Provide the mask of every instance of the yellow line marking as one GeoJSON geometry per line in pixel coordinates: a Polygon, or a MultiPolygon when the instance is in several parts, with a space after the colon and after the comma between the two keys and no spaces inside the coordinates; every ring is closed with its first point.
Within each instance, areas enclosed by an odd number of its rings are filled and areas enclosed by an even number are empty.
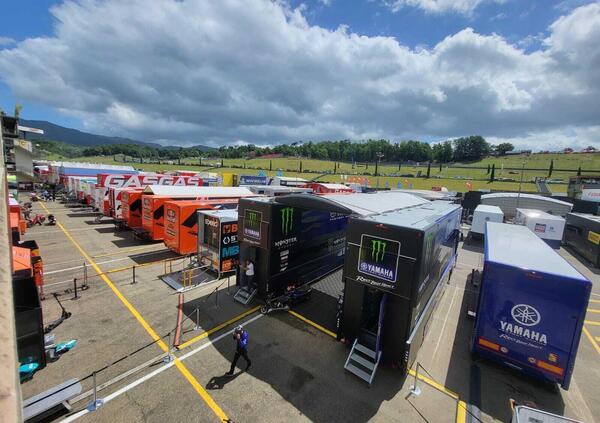
{"type": "Polygon", "coordinates": [[[591,321],[585,320],[584,323],[589,325],[596,326],[600,326],[600,322],[595,321],[591,321]]]}
{"type": "Polygon", "coordinates": [[[461,400],[459,400],[457,404],[456,421],[456,423],[466,423],[467,419],[467,406],[465,402],[461,400]]]}
{"type": "Polygon", "coordinates": [[[596,303],[600,303],[600,300],[590,299],[589,302],[596,303]]]}
{"type": "Polygon", "coordinates": [[[583,331],[596,350],[599,355],[600,353],[600,345],[595,341],[593,336],[590,333],[585,326],[582,327],[583,331]]]}
{"type": "Polygon", "coordinates": [[[600,309],[587,309],[587,312],[592,313],[596,313],[600,314],[600,309]]]}
{"type": "MultiPolygon", "coordinates": [[[[418,379],[422,381],[436,389],[441,392],[459,401],[459,395],[452,391],[448,389],[444,386],[422,374],[418,373],[418,379]]],[[[416,371],[412,369],[408,370],[409,375],[415,377],[416,371]]]]}
{"type": "Polygon", "coordinates": [[[288,310],[289,313],[295,317],[305,322],[328,335],[334,338],[337,338],[337,335],[333,332],[316,323],[297,313],[291,310],[288,310]]]}
{"type": "Polygon", "coordinates": [[[232,318],[225,322],[220,324],[217,326],[181,344],[177,348],[179,351],[207,337],[211,334],[218,331],[227,326],[251,314],[260,309],[260,306],[257,306],[249,310],[248,310],[241,314],[232,318]]]}
{"type": "MultiPolygon", "coordinates": [[[[137,247],[129,249],[125,249],[121,251],[119,251],[108,253],[101,254],[92,256],[94,258],[98,258],[115,255],[121,254],[125,254],[129,252],[137,251],[152,248],[150,247],[155,247],[158,245],[156,244],[151,244],[153,245],[149,245],[137,247]]],[[[170,251],[167,249],[161,249],[156,252],[161,251],[170,251]]]]}
{"type": "Polygon", "coordinates": [[[595,336],[595,340],[598,342],[600,342],[600,336],[596,337],[595,336]]]}
{"type": "MultiPolygon", "coordinates": [[[[104,275],[99,267],[74,239],[61,223],[57,221],[58,226],[78,250],[82,256],[86,259],[107,285],[148,333],[156,342],[164,352],[169,352],[169,347],[163,341],[153,328],[149,325],[137,310],[123,295],[108,277],[104,275]]],[[[228,418],[221,408],[217,405],[205,389],[198,383],[197,379],[193,376],[179,359],[176,356],[173,363],[206,403],[213,411],[221,421],[227,421],[228,418]]],[[[47,210],[45,206],[41,204],[43,208],[47,210]]]]}

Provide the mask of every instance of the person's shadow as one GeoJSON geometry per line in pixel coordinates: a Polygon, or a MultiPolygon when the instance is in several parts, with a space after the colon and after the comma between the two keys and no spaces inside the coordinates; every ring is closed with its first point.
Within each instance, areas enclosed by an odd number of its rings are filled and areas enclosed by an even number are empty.
{"type": "Polygon", "coordinates": [[[244,372],[240,370],[230,376],[226,375],[217,376],[213,376],[208,382],[205,387],[206,389],[211,390],[218,390],[223,389],[224,386],[235,379],[244,372]]]}

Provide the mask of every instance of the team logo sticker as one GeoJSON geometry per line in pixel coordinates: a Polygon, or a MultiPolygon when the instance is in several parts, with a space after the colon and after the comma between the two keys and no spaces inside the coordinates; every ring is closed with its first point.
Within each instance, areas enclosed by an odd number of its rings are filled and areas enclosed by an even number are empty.
{"type": "Polygon", "coordinates": [[[396,241],[363,234],[361,237],[361,242],[359,252],[358,270],[359,272],[385,280],[389,282],[395,283],[397,279],[398,255],[400,251],[400,242],[396,241]]]}
{"type": "Polygon", "coordinates": [[[251,210],[245,210],[244,221],[244,226],[243,233],[245,236],[259,240],[261,239],[261,231],[262,213],[257,211],[251,210]]]}
{"type": "Polygon", "coordinates": [[[285,207],[280,210],[281,216],[281,231],[284,236],[288,235],[293,229],[293,225],[294,209],[293,207],[285,207]]]}
{"type": "Polygon", "coordinates": [[[541,318],[540,313],[533,307],[529,305],[525,304],[517,304],[512,308],[511,313],[513,319],[520,324],[524,326],[535,326],[540,322],[541,318]]]}

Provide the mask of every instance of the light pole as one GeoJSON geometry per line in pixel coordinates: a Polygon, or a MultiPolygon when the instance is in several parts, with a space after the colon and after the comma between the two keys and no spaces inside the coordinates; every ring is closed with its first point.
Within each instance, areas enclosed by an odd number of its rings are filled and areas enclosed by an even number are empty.
{"type": "Polygon", "coordinates": [[[375,176],[378,176],[378,168],[379,162],[382,157],[384,157],[384,154],[381,152],[377,152],[376,155],[377,160],[376,161],[375,176]]]}

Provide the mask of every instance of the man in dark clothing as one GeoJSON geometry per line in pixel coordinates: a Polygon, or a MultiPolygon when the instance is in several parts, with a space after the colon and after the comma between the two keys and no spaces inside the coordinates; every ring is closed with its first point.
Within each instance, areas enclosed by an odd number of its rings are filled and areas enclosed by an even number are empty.
{"type": "Polygon", "coordinates": [[[248,339],[248,332],[243,330],[242,325],[236,327],[233,334],[233,337],[236,342],[236,350],[233,361],[232,360],[230,371],[225,374],[231,376],[233,375],[237,362],[240,356],[244,358],[247,364],[246,371],[250,370],[251,362],[247,355],[248,339]]]}

